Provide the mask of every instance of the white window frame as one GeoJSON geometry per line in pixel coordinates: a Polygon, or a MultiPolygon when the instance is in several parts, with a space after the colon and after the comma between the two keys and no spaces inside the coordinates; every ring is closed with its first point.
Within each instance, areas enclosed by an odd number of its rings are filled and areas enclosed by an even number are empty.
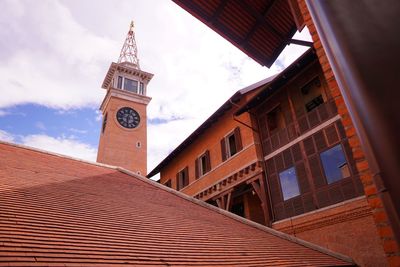
{"type": "Polygon", "coordinates": [[[229,140],[229,139],[232,135],[234,137],[235,145],[234,143],[235,150],[237,150],[237,142],[236,138],[235,133],[233,130],[232,132],[228,134],[225,138],[225,144],[226,148],[227,158],[229,158],[237,154],[239,152],[237,151],[234,152],[236,153],[232,154],[231,152],[229,140]]]}
{"type": "Polygon", "coordinates": [[[137,89],[136,94],[142,95],[146,95],[146,86],[144,82],[130,77],[126,77],[122,75],[117,75],[115,81],[114,87],[118,89],[119,89],[133,93],[136,93],[125,89],[125,79],[127,79],[135,81],[139,84],[137,84],[137,89]],[[121,88],[118,87],[118,81],[121,76],[122,79],[121,84],[121,88]]]}

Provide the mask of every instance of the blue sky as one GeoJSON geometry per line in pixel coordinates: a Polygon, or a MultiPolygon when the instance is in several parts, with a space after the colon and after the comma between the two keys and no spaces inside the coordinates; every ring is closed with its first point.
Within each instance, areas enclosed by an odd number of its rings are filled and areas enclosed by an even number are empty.
{"type": "MultiPolygon", "coordinates": [[[[293,45],[289,46],[270,69],[261,66],[172,2],[164,0],[122,0],[118,1],[104,0],[36,0],[1,0],[0,5],[2,12],[0,22],[0,139],[88,160],[95,161],[101,120],[98,108],[106,92],[100,87],[110,63],[117,60],[131,20],[135,21],[136,38],[141,69],[155,75],[148,87],[148,95],[153,98],[148,107],[148,166],[149,172],[155,166],[236,91],[280,71],[307,49],[293,45]]],[[[310,40],[305,29],[298,39],[310,40]]]]}
{"type": "Polygon", "coordinates": [[[7,108],[2,110],[8,114],[0,117],[0,122],[1,128],[15,136],[15,141],[20,142],[22,138],[31,135],[46,135],[54,137],[68,137],[71,139],[76,139],[93,147],[96,147],[98,143],[99,131],[100,127],[98,114],[94,108],[87,108],[75,109],[66,111],[50,108],[44,106],[32,104],[26,104],[24,105],[19,105],[7,108]]]}

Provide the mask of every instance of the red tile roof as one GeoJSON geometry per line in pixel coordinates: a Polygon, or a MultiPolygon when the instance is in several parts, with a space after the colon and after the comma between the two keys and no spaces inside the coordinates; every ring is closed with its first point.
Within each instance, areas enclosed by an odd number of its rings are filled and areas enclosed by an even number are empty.
{"type": "Polygon", "coordinates": [[[65,157],[5,143],[0,144],[0,266],[116,266],[120,265],[207,266],[349,266],[353,263],[346,257],[331,253],[320,248],[235,216],[146,179],[120,169],[80,161],[65,157]]]}

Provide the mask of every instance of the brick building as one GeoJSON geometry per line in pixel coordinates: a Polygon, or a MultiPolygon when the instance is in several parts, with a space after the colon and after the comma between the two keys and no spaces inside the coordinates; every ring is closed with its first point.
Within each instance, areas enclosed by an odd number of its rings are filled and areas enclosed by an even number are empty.
{"type": "Polygon", "coordinates": [[[383,5],[381,1],[353,1],[293,0],[235,1],[173,0],[177,4],[218,33],[256,61],[269,68],[286,45],[291,44],[310,45],[314,47],[331,95],[337,107],[360,177],[368,203],[371,208],[377,231],[390,266],[400,266],[400,181],[397,176],[400,171],[400,144],[398,134],[400,123],[398,100],[400,96],[398,90],[393,90],[400,82],[398,72],[399,44],[398,31],[400,3],[394,0],[387,0],[383,5]],[[292,39],[295,29],[301,30],[305,25],[309,29],[313,43],[292,39]]]}
{"type": "Polygon", "coordinates": [[[238,91],[227,101],[150,173],[149,177],[160,172],[160,183],[259,223],[304,239],[350,256],[360,265],[384,266],[387,262],[374,224],[371,209],[366,200],[359,172],[343,127],[342,119],[338,112],[314,49],[309,49],[306,53],[279,74],[238,91]]]}
{"type": "MultiPolygon", "coordinates": [[[[267,85],[272,78],[269,78],[238,91],[232,96],[194,132],[184,141],[164,160],[152,171],[148,174],[148,178],[159,172],[161,173],[160,183],[181,191],[189,195],[216,205],[227,210],[235,210],[236,213],[261,223],[265,223],[264,214],[260,209],[250,210],[250,208],[258,205],[248,205],[254,201],[261,201],[251,193],[251,185],[246,184],[250,179],[254,181],[262,176],[261,157],[260,148],[255,141],[257,137],[252,129],[254,117],[247,113],[234,118],[234,113],[253,96],[267,85]]],[[[258,181],[263,183],[263,178],[258,181]]]]}

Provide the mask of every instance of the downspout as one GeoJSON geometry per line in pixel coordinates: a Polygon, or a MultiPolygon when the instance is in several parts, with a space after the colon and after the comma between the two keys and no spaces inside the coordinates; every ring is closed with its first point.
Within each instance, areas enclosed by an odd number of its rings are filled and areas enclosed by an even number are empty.
{"type": "MultiPolygon", "coordinates": [[[[271,216],[269,222],[267,226],[270,227],[272,226],[272,221],[274,221],[275,217],[273,210],[272,203],[272,201],[269,182],[267,178],[266,164],[264,158],[265,153],[263,148],[259,133],[260,133],[260,128],[258,123],[256,114],[253,113],[249,111],[245,111],[251,116],[254,116],[254,118],[257,122],[257,129],[255,129],[251,126],[247,124],[236,119],[235,115],[233,113],[232,116],[233,120],[234,120],[249,128],[258,134],[259,139],[260,143],[260,147],[262,156],[262,161],[261,159],[262,164],[262,168],[264,173],[266,185],[266,187],[268,198],[268,203],[269,205],[268,210],[271,216]]],[[[232,102],[230,98],[230,103],[235,106],[239,108],[240,106],[232,102]]]]}

